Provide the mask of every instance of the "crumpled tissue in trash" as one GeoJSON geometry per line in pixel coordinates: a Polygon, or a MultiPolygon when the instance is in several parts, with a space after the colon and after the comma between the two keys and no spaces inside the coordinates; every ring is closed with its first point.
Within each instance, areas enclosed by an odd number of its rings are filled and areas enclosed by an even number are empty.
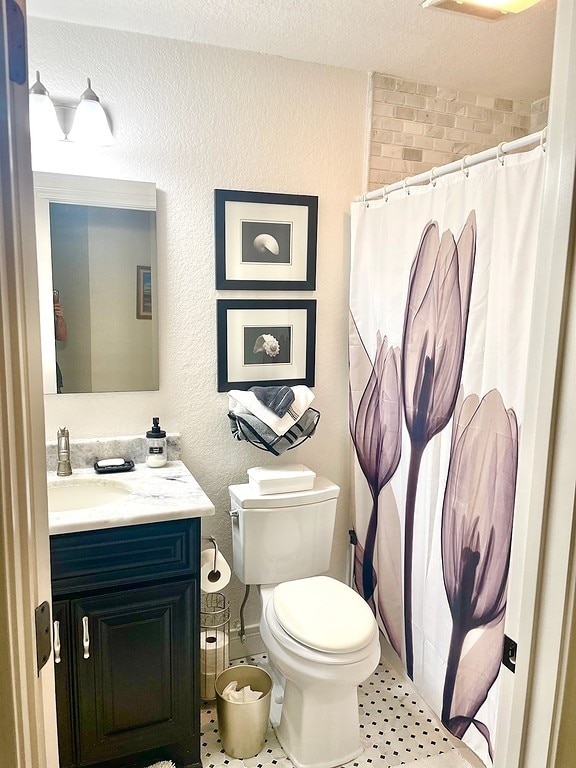
{"type": "Polygon", "coordinates": [[[238,681],[232,681],[222,690],[222,698],[231,702],[250,702],[255,701],[262,697],[263,692],[252,690],[249,685],[237,691],[238,681]]]}

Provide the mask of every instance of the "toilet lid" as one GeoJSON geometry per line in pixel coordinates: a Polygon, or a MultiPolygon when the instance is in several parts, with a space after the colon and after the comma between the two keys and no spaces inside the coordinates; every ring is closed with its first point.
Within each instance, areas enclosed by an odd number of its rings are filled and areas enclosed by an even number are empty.
{"type": "Polygon", "coordinates": [[[366,646],[373,639],[375,628],[375,619],[367,603],[349,587],[325,575],[281,583],[275,587],[272,600],[276,618],[285,631],[299,642],[311,648],[328,653],[344,653],[358,650],[366,646]]]}

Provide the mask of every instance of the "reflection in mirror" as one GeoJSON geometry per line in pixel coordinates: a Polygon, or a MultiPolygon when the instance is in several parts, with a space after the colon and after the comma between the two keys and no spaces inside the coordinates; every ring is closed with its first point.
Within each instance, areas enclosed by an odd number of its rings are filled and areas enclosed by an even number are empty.
{"type": "Polygon", "coordinates": [[[37,245],[39,265],[40,299],[45,393],[68,393],[158,390],[158,347],[156,295],[155,185],[146,183],[37,173],[35,180],[37,245]]]}

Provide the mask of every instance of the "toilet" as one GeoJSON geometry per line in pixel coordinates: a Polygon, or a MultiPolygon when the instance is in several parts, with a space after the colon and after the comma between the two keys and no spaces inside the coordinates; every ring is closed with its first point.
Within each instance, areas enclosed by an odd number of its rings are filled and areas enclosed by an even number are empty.
{"type": "Polygon", "coordinates": [[[281,746],[296,768],[333,768],[355,759],[363,750],[360,740],[357,687],[372,674],[380,659],[379,631],[372,611],[363,599],[348,586],[323,574],[329,566],[339,488],[325,477],[315,477],[312,486],[304,490],[265,494],[252,484],[230,485],[234,571],[243,584],[260,586],[261,604],[260,634],[267,649],[275,683],[271,719],[281,746]]]}

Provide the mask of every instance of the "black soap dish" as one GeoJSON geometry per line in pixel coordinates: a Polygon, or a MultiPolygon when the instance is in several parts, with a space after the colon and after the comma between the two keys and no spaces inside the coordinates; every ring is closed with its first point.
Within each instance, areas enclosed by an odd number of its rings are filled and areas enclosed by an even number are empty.
{"type": "Polygon", "coordinates": [[[94,469],[96,473],[101,474],[128,472],[134,468],[134,463],[131,459],[117,458],[113,458],[109,459],[105,459],[99,460],[94,463],[94,469]]]}

